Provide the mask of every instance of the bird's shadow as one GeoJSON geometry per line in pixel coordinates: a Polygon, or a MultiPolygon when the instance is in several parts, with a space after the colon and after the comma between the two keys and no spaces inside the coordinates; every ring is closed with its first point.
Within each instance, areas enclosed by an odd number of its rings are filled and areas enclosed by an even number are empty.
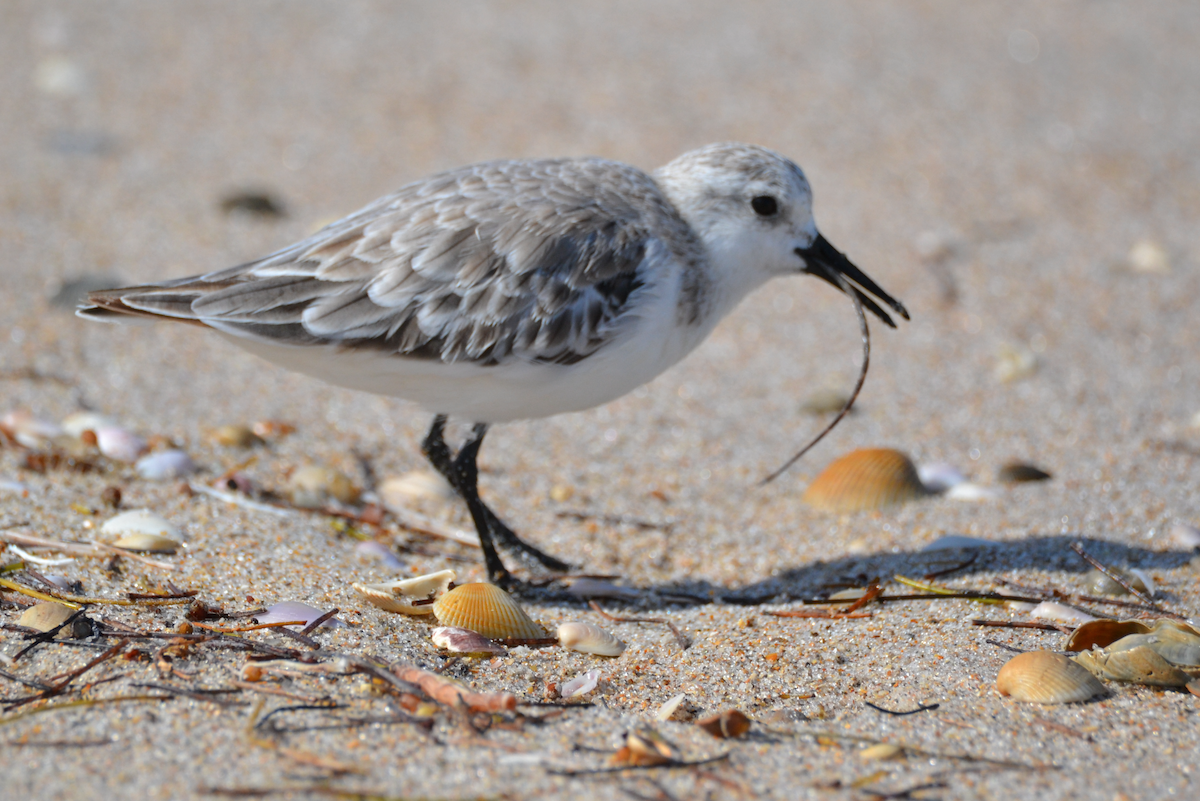
{"type": "MultiPolygon", "coordinates": [[[[1075,534],[1035,535],[1019,540],[996,543],[989,547],[856,554],[787,568],[771,576],[739,586],[721,586],[702,579],[666,582],[643,588],[647,591],[638,608],[676,608],[688,598],[693,603],[714,603],[752,605],[822,598],[842,588],[865,587],[873,580],[891,581],[896,574],[917,579],[947,571],[944,578],[933,578],[938,583],[962,586],[962,579],[976,574],[1019,571],[1086,573],[1094,568],[1071,547],[1074,543],[1107,567],[1169,570],[1185,565],[1193,555],[1189,552],[1152,550],[1119,542],[1085,537],[1075,534]]],[[[1032,574],[1027,583],[1044,587],[1048,582],[1032,574]]],[[[1171,601],[1170,587],[1160,589],[1157,598],[1171,601]]],[[[1080,591],[1069,585],[1053,589],[1080,591]]],[[[620,605],[619,601],[609,600],[604,605],[620,605]]],[[[971,587],[987,591],[991,587],[971,587]]]]}

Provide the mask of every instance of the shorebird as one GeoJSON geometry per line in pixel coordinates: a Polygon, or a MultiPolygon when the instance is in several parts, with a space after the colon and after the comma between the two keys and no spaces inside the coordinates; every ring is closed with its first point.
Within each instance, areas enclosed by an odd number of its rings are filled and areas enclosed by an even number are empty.
{"type": "Polygon", "coordinates": [[[521,540],[479,497],[476,458],[490,424],[588,409],[619,397],[654,378],[689,354],[749,292],[776,276],[810,273],[849,293],[890,327],[895,323],[873,297],[907,320],[907,310],[822,237],[813,220],[811,187],[798,165],[767,148],[722,142],[688,152],[651,174],[602,158],[492,161],[450,170],[407,185],[307,238],[256,261],[211,273],[139,286],[93,292],[78,313],[85,318],[111,320],[129,315],[178,320],[205,326],[269,361],[341,386],[415,401],[436,415],[422,446],[426,457],[464,499],[479,535],[489,579],[504,586],[515,582],[495,549],[498,544],[531,557],[553,571],[570,566],[521,540]],[[449,415],[475,425],[457,454],[445,443],[444,430],[449,415]]]}

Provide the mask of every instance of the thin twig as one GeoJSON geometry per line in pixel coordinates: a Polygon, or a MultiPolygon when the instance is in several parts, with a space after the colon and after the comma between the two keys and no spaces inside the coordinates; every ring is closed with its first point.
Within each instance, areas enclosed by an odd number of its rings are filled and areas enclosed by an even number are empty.
{"type": "Polygon", "coordinates": [[[589,606],[607,620],[618,622],[632,622],[662,624],[669,627],[682,651],[690,647],[690,642],[682,632],[672,622],[665,619],[656,618],[624,617],[614,616],[602,609],[596,601],[591,600],[589,606]]]}
{"type": "Polygon", "coordinates": [[[1070,547],[1086,561],[1102,573],[1120,585],[1154,611],[1161,614],[1170,614],[1157,605],[1151,598],[1142,591],[1138,589],[1117,571],[1109,567],[1087,553],[1083,548],[1081,541],[1071,542],[1070,547]]]}

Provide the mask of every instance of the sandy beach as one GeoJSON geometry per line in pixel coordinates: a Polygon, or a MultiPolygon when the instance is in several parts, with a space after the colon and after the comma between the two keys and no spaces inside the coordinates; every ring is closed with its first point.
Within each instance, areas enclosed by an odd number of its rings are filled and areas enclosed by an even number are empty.
{"type": "MultiPolygon", "coordinates": [[[[1022,703],[995,691],[997,671],[1020,650],[1064,651],[1074,621],[1039,621],[1058,630],[979,625],[1039,622],[1024,607],[954,598],[869,602],[847,617],[776,617],[779,611],[846,609],[804,602],[877,581],[886,596],[917,592],[896,575],[956,591],[1064,600],[1104,618],[1200,617],[1200,569],[1186,535],[1200,520],[1200,7],[1192,3],[855,3],[292,3],[7,2],[0,12],[0,416],[22,411],[50,423],[94,411],[161,450],[185,450],[200,470],[185,479],[146,479],[131,464],[55,438],[0,438],[0,533],[68,543],[112,542],[101,526],[119,511],[149,509],[175,526],[183,549],[138,560],[103,552],[33,569],[79,582],[72,595],[113,602],[85,605],[99,635],[35,646],[14,624],[34,598],[0,587],[0,796],[7,798],[374,798],[1185,799],[1198,795],[1200,698],[1183,689],[1105,682],[1107,694],[1065,706],[1022,703]],[[515,646],[498,658],[453,657],[430,642],[431,622],[372,607],[351,586],[454,569],[459,584],[487,578],[477,549],[414,530],[392,515],[357,521],[302,509],[259,508],[228,479],[283,497],[303,466],[338,469],[372,502],[385,479],[427,469],[420,448],[431,414],[408,402],[343,390],[269,365],[195,325],[93,325],[72,316],[79,288],[155,281],[212,271],[267,255],[414,179],[464,164],[498,158],[598,155],[652,170],[693,147],[720,141],[756,142],[795,159],[811,181],[820,231],[912,312],[896,330],[873,325],[871,369],[854,411],[802,461],[766,487],[759,484],[832,417],[809,408],[817,396],[849,392],[860,366],[858,323],[848,298],[808,276],[775,281],[747,298],[688,359],[647,386],[596,410],[494,427],[480,456],[482,494],[519,534],[578,569],[638,592],[596,601],[607,614],[666,622],[612,621],[555,582],[519,602],[545,628],[582,620],[607,628],[628,646],[613,659],[553,647],[515,646]],[[825,513],[800,498],[827,464],[857,448],[896,448],[920,466],[953,465],[970,487],[875,511],[825,513]],[[485,694],[511,693],[517,709],[487,712],[438,703],[378,672],[410,664],[485,694]],[[1156,611],[1092,600],[1088,565],[1072,544],[1108,566],[1138,569],[1153,581],[1156,611]],[[270,629],[210,634],[247,625],[252,611],[288,600],[334,610],[343,625],[295,637],[270,629]],[[612,756],[642,726],[672,742],[670,765],[628,766],[612,756]],[[753,721],[744,737],[714,738],[694,721],[735,708],[753,721]],[[221,441],[220,428],[258,424],[264,441],[244,447],[221,441]],[[1046,470],[1049,481],[1009,483],[1002,468],[1016,461],[1046,470]],[[985,548],[923,551],[950,534],[989,541],[985,548]],[[596,689],[564,701],[558,688],[596,670],[596,689]],[[390,567],[359,547],[375,539],[400,561],[390,567]],[[184,619],[197,600],[225,615],[184,619]],[[655,716],[677,694],[687,698],[669,721],[655,716]]],[[[411,502],[441,530],[473,530],[462,504],[429,496],[411,502]]],[[[24,552],[53,561],[73,554],[29,545],[24,552]]],[[[0,579],[47,589],[15,567],[0,579]]],[[[25,560],[5,544],[0,565],[25,560]]]]}

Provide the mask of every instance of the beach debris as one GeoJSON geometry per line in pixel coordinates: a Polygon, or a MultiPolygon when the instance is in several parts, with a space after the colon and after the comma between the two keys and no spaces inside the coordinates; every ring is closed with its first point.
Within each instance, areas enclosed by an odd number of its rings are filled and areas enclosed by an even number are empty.
{"type": "MultiPolygon", "coordinates": [[[[1094,595],[1121,596],[1130,595],[1130,590],[1113,578],[1098,569],[1093,569],[1086,574],[1084,579],[1087,592],[1094,595]]],[[[1136,589],[1147,594],[1150,598],[1154,596],[1156,588],[1151,577],[1143,571],[1136,569],[1124,570],[1114,569],[1115,573],[1136,589]]]]}
{"type": "Polygon", "coordinates": [[[561,697],[566,698],[579,697],[595,690],[598,685],[600,678],[599,672],[594,670],[590,670],[563,684],[560,690],[561,697]]]}
{"type": "Polygon", "coordinates": [[[557,634],[560,645],[565,649],[602,656],[617,657],[625,650],[625,644],[607,630],[588,622],[568,622],[558,626],[557,634]]]}
{"type": "Polygon", "coordinates": [[[276,439],[287,436],[295,432],[296,428],[293,424],[283,421],[270,419],[255,422],[251,428],[252,432],[263,440],[276,439]]]}
{"type": "Polygon", "coordinates": [[[625,743],[609,760],[613,766],[653,766],[679,762],[681,757],[677,748],[656,731],[646,726],[642,726],[625,733],[625,743]]]}
{"type": "Polygon", "coordinates": [[[220,209],[226,214],[238,214],[251,216],[263,219],[283,218],[286,214],[285,208],[281,201],[267,192],[258,190],[244,190],[233,192],[224,196],[220,202],[220,209]]]}
{"type": "Polygon", "coordinates": [[[308,465],[295,470],[290,476],[287,486],[288,496],[294,505],[303,508],[320,508],[329,504],[331,500],[344,504],[354,504],[360,498],[360,493],[348,476],[336,469],[322,466],[308,465]]]}
{"type": "Polygon", "coordinates": [[[1175,666],[1150,647],[1142,645],[1127,650],[1115,651],[1111,648],[1085,651],[1074,657],[1075,662],[1099,678],[1114,681],[1152,686],[1181,687],[1189,683],[1193,677],[1175,666]]]}
{"type": "Polygon", "coordinates": [[[440,506],[447,505],[456,499],[456,492],[441,475],[433,471],[417,470],[383,479],[376,490],[385,507],[403,507],[417,503],[429,503],[440,506]]]}
{"type": "Polygon", "coordinates": [[[230,424],[217,427],[210,432],[210,439],[219,446],[247,449],[265,444],[264,440],[249,426],[242,424],[230,424]]]}
{"type": "Polygon", "coordinates": [[[53,422],[37,417],[33,412],[26,410],[15,410],[0,417],[0,432],[26,448],[39,448],[50,443],[56,438],[62,436],[63,432],[62,428],[53,422]]]}
{"type": "Polygon", "coordinates": [[[849,398],[845,391],[834,387],[826,387],[815,390],[801,403],[800,410],[805,413],[816,416],[837,412],[844,408],[849,398]]]}
{"type": "Polygon", "coordinates": [[[904,758],[906,754],[904,747],[895,744],[887,743],[877,743],[861,750],[857,753],[861,761],[886,761],[904,758]]]}
{"type": "Polygon", "coordinates": [[[149,451],[149,445],[143,438],[119,426],[106,426],[95,430],[96,445],[101,453],[105,456],[116,461],[131,463],[136,462],[141,456],[149,451]]]}
{"type": "Polygon", "coordinates": [[[472,711],[489,713],[511,711],[517,707],[518,699],[508,692],[486,693],[477,693],[452,680],[437,674],[409,665],[401,665],[392,667],[393,674],[402,681],[416,685],[431,698],[438,703],[454,708],[465,708],[472,711]]]}
{"type": "Polygon", "coordinates": [[[362,555],[379,560],[383,566],[393,570],[403,570],[405,565],[387,545],[377,540],[367,540],[359,543],[355,546],[355,551],[362,555]]]}
{"type": "Polygon", "coordinates": [[[17,495],[23,498],[29,497],[31,489],[28,485],[22,482],[8,479],[0,479],[0,493],[5,493],[17,495]]]}
{"type": "Polygon", "coordinates": [[[137,460],[135,468],[141,477],[150,480],[169,480],[187,477],[196,471],[196,465],[186,452],[176,449],[170,449],[149,454],[137,460]]]}
{"type": "Polygon", "coordinates": [[[1168,274],[1171,270],[1171,264],[1169,254],[1159,243],[1149,239],[1140,239],[1132,246],[1127,257],[1129,268],[1135,272],[1147,274],[1168,274]]]}
{"type": "Polygon", "coordinates": [[[120,537],[111,545],[125,550],[145,552],[166,553],[173,553],[182,545],[179,541],[181,534],[178,528],[162,517],[146,509],[126,511],[109,519],[100,528],[101,533],[120,537]]]}
{"type": "MultiPolygon", "coordinates": [[[[258,624],[275,624],[283,622],[294,623],[286,628],[305,628],[328,613],[303,602],[289,601],[283,601],[272,605],[266,608],[265,612],[256,615],[254,621],[258,624]]],[[[322,621],[320,625],[324,627],[343,627],[347,625],[335,617],[331,617],[322,621]]]]}
{"type": "Polygon", "coordinates": [[[123,535],[112,543],[113,547],[124,550],[148,553],[154,553],[173,554],[181,547],[181,543],[171,538],[162,535],[145,532],[136,532],[123,535]]]}
{"type": "Polygon", "coordinates": [[[60,638],[80,639],[92,635],[92,623],[85,616],[78,614],[78,610],[57,602],[42,602],[28,608],[16,619],[16,624],[45,633],[61,627],[56,636],[60,638]],[[64,625],[75,616],[69,625],[64,625]]]}
{"type": "Polygon", "coordinates": [[[712,736],[719,739],[732,739],[741,737],[750,730],[751,720],[738,709],[731,709],[696,720],[696,725],[712,736]]]}
{"type": "Polygon", "coordinates": [[[1106,691],[1102,683],[1084,667],[1062,655],[1049,651],[1030,651],[1016,656],[1002,667],[996,679],[996,687],[1002,696],[1010,696],[1019,701],[1044,704],[1059,704],[1085,701],[1106,691]]]}
{"type": "Polygon", "coordinates": [[[1117,621],[1115,620],[1099,619],[1082,624],[1075,629],[1067,640],[1066,649],[1070,651],[1083,651],[1095,647],[1103,648],[1130,634],[1143,634],[1153,630],[1148,623],[1138,620],[1117,621]]]}
{"type": "Polygon", "coordinates": [[[999,497],[995,490],[969,482],[962,482],[951,487],[944,493],[944,497],[954,500],[969,502],[977,502],[991,500],[999,497]]]}
{"type": "Polygon", "coordinates": [[[438,621],[444,625],[470,629],[492,639],[540,639],[546,636],[544,629],[532,620],[507,592],[495,585],[488,583],[472,583],[455,587],[439,597],[433,604],[433,611],[438,621]]]}
{"type": "Polygon", "coordinates": [[[95,432],[103,428],[118,427],[117,421],[109,417],[92,411],[83,411],[71,414],[61,421],[61,430],[68,436],[78,439],[82,438],[85,431],[95,432]]]}
{"type": "Polygon", "coordinates": [[[1173,665],[1190,669],[1200,668],[1200,636],[1192,629],[1184,624],[1170,620],[1158,620],[1150,632],[1126,635],[1103,649],[1110,654],[1145,647],[1150,649],[1173,665]]]}
{"type": "Polygon", "coordinates": [[[901,452],[892,449],[873,448],[855,450],[831,463],[810,485],[801,498],[815,508],[833,512],[848,512],[878,509],[912,500],[930,494],[923,485],[911,460],[901,452]]]}
{"type": "Polygon", "coordinates": [[[672,697],[662,704],[656,712],[654,716],[657,721],[664,722],[670,720],[678,715],[681,718],[688,716],[689,711],[685,704],[687,697],[685,693],[681,693],[672,697]]]}
{"type": "MultiPolygon", "coordinates": [[[[411,615],[425,615],[434,613],[433,603],[447,593],[452,586],[456,576],[455,571],[447,569],[433,573],[390,582],[367,584],[357,583],[352,585],[356,592],[365,600],[374,605],[387,611],[411,615]]],[[[459,625],[443,621],[448,625],[459,625]]]]}
{"type": "Polygon", "coordinates": [[[549,490],[549,496],[551,500],[557,503],[562,503],[571,499],[575,494],[575,489],[571,485],[563,484],[556,484],[549,490]]]}
{"type": "Polygon", "coordinates": [[[967,482],[966,476],[953,464],[942,462],[937,462],[917,466],[918,478],[929,493],[943,493],[958,485],[967,482]]]}
{"type": "Polygon", "coordinates": [[[1177,546],[1186,550],[1195,550],[1200,549],[1200,528],[1190,524],[1177,522],[1171,525],[1169,532],[1172,544],[1177,546]]]}
{"type": "Polygon", "coordinates": [[[1004,383],[1011,383],[1031,376],[1037,371],[1038,365],[1037,357],[1033,352],[1025,348],[1007,343],[1002,343],[998,349],[997,359],[993,372],[995,378],[1004,383]]]}
{"type": "Polygon", "coordinates": [[[566,590],[568,594],[582,599],[599,598],[614,600],[637,600],[643,597],[643,591],[636,588],[625,587],[604,580],[587,577],[581,577],[571,580],[566,590]]]}
{"type": "Polygon", "coordinates": [[[501,656],[507,655],[508,651],[504,646],[491,640],[477,632],[463,628],[450,626],[434,627],[431,633],[431,639],[436,647],[458,654],[501,656]]]}
{"type": "Polygon", "coordinates": [[[1039,619],[1065,623],[1080,624],[1096,620],[1094,616],[1065,604],[1049,601],[1044,601],[1033,608],[1030,612],[1030,616],[1039,619]]]}
{"type": "Polygon", "coordinates": [[[944,535],[925,546],[921,551],[926,552],[943,550],[988,548],[997,547],[999,543],[989,540],[961,535],[944,535]]]}
{"type": "Polygon", "coordinates": [[[1005,463],[996,474],[999,481],[1007,483],[1024,483],[1044,481],[1052,478],[1051,474],[1032,464],[1016,461],[1005,463]]]}

